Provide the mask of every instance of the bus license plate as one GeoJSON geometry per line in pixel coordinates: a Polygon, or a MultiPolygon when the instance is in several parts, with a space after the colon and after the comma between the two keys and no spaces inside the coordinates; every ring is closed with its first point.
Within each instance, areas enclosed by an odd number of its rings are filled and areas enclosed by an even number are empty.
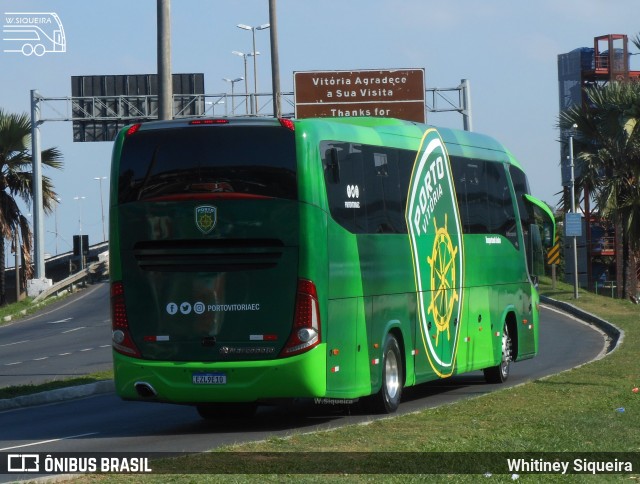
{"type": "Polygon", "coordinates": [[[193,384],[204,385],[223,385],[227,383],[226,374],[222,373],[201,373],[197,374],[192,374],[193,384]]]}

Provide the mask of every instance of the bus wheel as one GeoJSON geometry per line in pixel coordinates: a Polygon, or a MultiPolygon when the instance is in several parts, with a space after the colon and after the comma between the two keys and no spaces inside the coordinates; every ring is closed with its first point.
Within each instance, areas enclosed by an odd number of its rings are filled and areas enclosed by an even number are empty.
{"type": "Polygon", "coordinates": [[[509,375],[510,365],[512,358],[512,342],[507,325],[505,322],[502,335],[502,355],[500,364],[496,366],[484,369],[485,380],[489,383],[502,383],[506,381],[509,375]]]}
{"type": "Polygon", "coordinates": [[[397,340],[392,334],[388,334],[383,348],[382,363],[382,385],[380,391],[364,400],[368,409],[376,413],[392,413],[396,411],[400,403],[404,379],[402,354],[397,340]]]}
{"type": "Polygon", "coordinates": [[[214,403],[197,405],[196,408],[199,415],[206,420],[218,420],[228,418],[249,418],[253,417],[257,409],[257,404],[252,402],[242,402],[240,403],[214,403]]]}

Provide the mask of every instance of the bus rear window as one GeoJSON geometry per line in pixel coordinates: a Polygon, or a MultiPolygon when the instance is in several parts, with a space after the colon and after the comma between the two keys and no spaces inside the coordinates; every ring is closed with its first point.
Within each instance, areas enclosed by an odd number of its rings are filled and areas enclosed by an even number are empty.
{"type": "Polygon", "coordinates": [[[245,126],[217,126],[213,127],[186,127],[167,129],[141,130],[124,140],[120,164],[118,202],[123,203],[176,195],[221,192],[291,199],[297,199],[296,161],[294,132],[278,126],[249,127],[245,126]]]}

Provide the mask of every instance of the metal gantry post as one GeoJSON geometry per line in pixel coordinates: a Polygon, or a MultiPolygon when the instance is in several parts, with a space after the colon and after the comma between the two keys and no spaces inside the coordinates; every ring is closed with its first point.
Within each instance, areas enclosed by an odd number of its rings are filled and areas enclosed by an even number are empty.
{"type": "Polygon", "coordinates": [[[32,184],[33,194],[33,211],[34,217],[33,221],[34,245],[34,275],[35,279],[43,279],[45,275],[44,250],[44,218],[43,201],[42,178],[42,168],[40,130],[41,119],[40,106],[40,96],[37,90],[31,90],[31,121],[32,163],[32,172],[33,180],[32,184]]]}
{"type": "Polygon", "coordinates": [[[471,102],[470,83],[468,79],[462,79],[460,88],[461,90],[462,98],[461,99],[462,109],[461,113],[463,117],[463,127],[465,131],[473,131],[472,123],[471,102]]]}

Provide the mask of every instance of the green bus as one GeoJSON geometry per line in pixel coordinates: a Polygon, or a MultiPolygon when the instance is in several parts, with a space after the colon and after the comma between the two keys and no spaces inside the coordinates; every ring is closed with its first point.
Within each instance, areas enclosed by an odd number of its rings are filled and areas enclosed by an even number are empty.
{"type": "Polygon", "coordinates": [[[362,401],[371,411],[391,413],[398,408],[404,387],[480,369],[488,382],[503,382],[509,375],[510,362],[534,357],[538,351],[539,301],[535,278],[543,272],[543,248],[555,239],[555,219],[546,205],[531,196],[523,169],[503,145],[484,135],[387,118],[325,118],[319,119],[199,118],[136,124],[122,129],[114,143],[110,211],[110,271],[114,370],[117,393],[124,399],[195,405],[204,419],[230,412],[253,412],[258,404],[306,397],[320,403],[362,401]]]}

